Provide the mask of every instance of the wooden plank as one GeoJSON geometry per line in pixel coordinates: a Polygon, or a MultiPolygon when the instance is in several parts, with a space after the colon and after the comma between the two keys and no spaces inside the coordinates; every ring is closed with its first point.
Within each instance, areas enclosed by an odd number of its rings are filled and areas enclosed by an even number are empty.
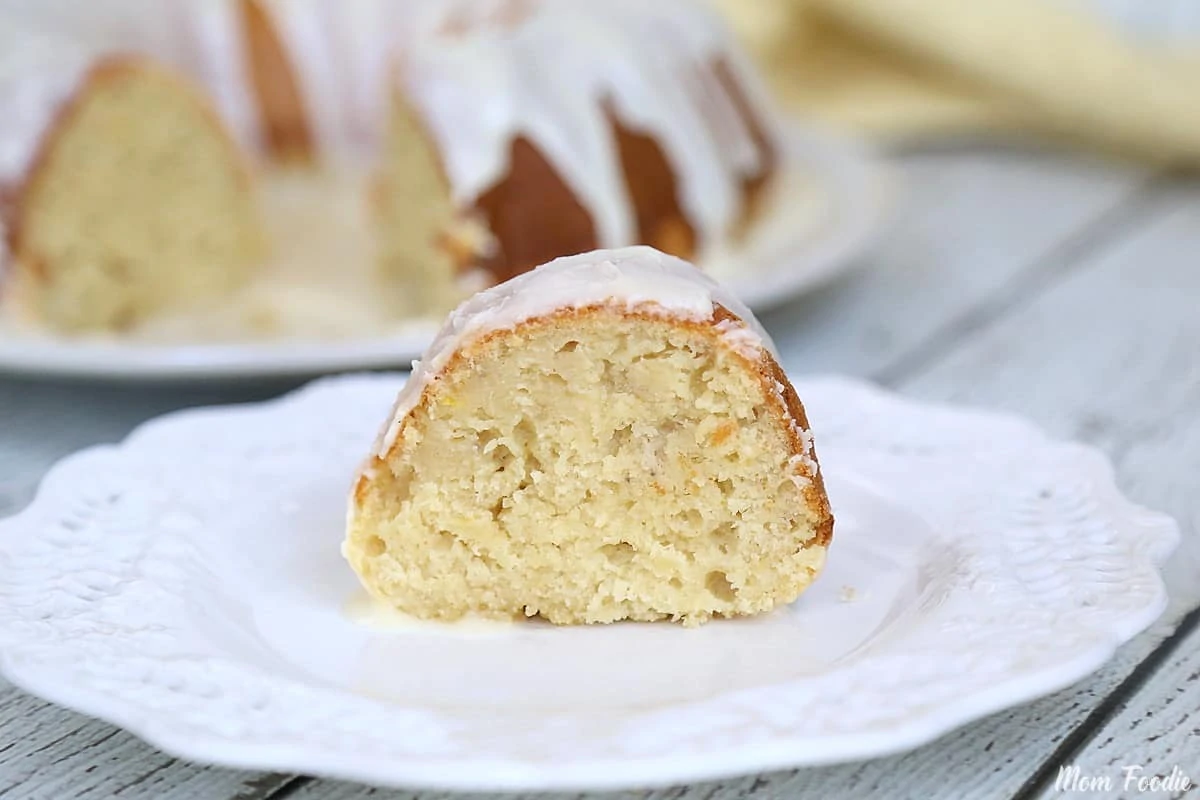
{"type": "MultiPolygon", "coordinates": [[[[919,155],[905,161],[909,194],[891,237],[878,258],[880,264],[815,297],[770,314],[766,319],[793,364],[860,374],[886,368],[981,303],[1019,274],[1038,267],[1045,254],[1120,207],[1136,190],[1139,173],[1083,161],[1072,162],[1037,154],[964,152],[948,156],[919,155]]],[[[115,441],[141,419],[187,404],[258,399],[284,387],[163,387],[150,389],[0,382],[0,408],[18,408],[28,415],[13,427],[17,437],[0,442],[0,491],[11,505],[24,504],[35,475],[63,454],[98,441],[115,441]],[[80,397],[86,398],[86,414],[81,414],[80,397]]],[[[24,754],[16,768],[14,750],[0,751],[0,775],[26,775],[17,793],[59,797],[96,793],[106,797],[118,784],[108,778],[116,774],[131,780],[153,773],[158,787],[185,787],[179,796],[219,798],[244,793],[247,775],[215,770],[200,771],[176,761],[164,767],[161,755],[107,726],[46,706],[15,716],[5,711],[15,699],[38,703],[11,691],[0,690],[0,730],[23,730],[33,724],[59,735],[40,742],[46,749],[35,755],[24,754]],[[33,778],[42,771],[53,777],[33,778]]],[[[697,787],[686,797],[737,796],[741,792],[765,797],[799,788],[796,776],[783,775],[697,787]]],[[[265,776],[266,794],[285,784],[288,790],[320,796],[333,785],[265,776]]]]}
{"type": "MultiPolygon", "coordinates": [[[[1114,457],[1121,486],[1138,500],[1178,516],[1187,535],[1168,572],[1173,601],[1165,617],[1150,631],[1126,646],[1105,669],[1071,689],[1013,711],[996,715],[908,754],[866,763],[783,773],[644,795],[657,800],[739,797],[752,788],[756,797],[823,798],[878,796],[912,798],[1010,797],[1044,788],[1025,786],[1032,773],[1075,733],[1200,600],[1200,512],[1191,483],[1175,477],[1196,473],[1200,446],[1200,363],[1193,357],[1200,333],[1194,298],[1200,296],[1200,273],[1193,256],[1200,251],[1200,196],[1194,187],[1170,187],[1157,190],[1135,211],[1146,227],[1080,264],[1046,264],[1051,275],[1033,302],[1013,307],[1000,292],[998,311],[985,302],[957,325],[954,348],[937,351],[909,377],[896,383],[904,391],[927,398],[1002,408],[1023,413],[1058,435],[1081,439],[1103,447],[1114,457]]],[[[303,784],[295,797],[355,800],[369,795],[362,787],[320,781],[303,784]]],[[[384,792],[370,797],[432,800],[439,795],[384,792]]]]}
{"type": "Polygon", "coordinates": [[[818,292],[761,316],[783,353],[788,370],[871,375],[902,361],[908,353],[929,340],[940,340],[943,330],[963,313],[982,304],[1023,273],[1040,271],[1043,259],[1061,245],[1089,234],[1119,218],[1145,176],[1137,170],[1081,159],[1067,159],[1058,154],[992,149],[910,155],[903,160],[899,192],[890,232],[860,270],[818,292]]]}
{"type": "Polygon", "coordinates": [[[1141,209],[1148,222],[1088,263],[1058,269],[1059,282],[1034,301],[991,325],[987,308],[978,310],[979,329],[960,328],[958,349],[898,384],[906,393],[937,400],[1005,408],[1028,416],[1056,435],[1096,444],[1114,459],[1122,487],[1138,502],[1173,513],[1184,524],[1184,542],[1167,569],[1175,620],[1200,601],[1200,562],[1200,536],[1195,535],[1200,508],[1188,483],[1176,477],[1194,471],[1200,459],[1200,361],[1196,357],[1200,331],[1195,299],[1200,296],[1200,184],[1169,185],[1153,193],[1141,209]]]}
{"type": "Polygon", "coordinates": [[[273,792],[283,779],[229,770],[207,768],[184,763],[151,748],[132,735],[114,727],[53,706],[19,692],[0,682],[0,717],[0,798],[59,800],[67,798],[152,797],[161,800],[189,800],[193,798],[252,798],[273,792]]]}
{"type": "Polygon", "coordinates": [[[1098,731],[1087,748],[1068,762],[1058,765],[1043,791],[1042,798],[1062,798],[1065,792],[1090,790],[1086,797],[1102,800],[1142,795],[1175,797],[1200,796],[1200,629],[1193,629],[1190,635],[1179,639],[1165,663],[1140,690],[1134,699],[1098,731]],[[1162,779],[1157,789],[1147,782],[1155,777],[1162,779]]]}

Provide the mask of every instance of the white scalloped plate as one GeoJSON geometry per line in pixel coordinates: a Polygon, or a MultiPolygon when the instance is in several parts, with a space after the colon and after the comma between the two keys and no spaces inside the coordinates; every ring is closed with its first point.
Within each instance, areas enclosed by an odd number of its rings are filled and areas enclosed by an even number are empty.
{"type": "Polygon", "coordinates": [[[921,405],[842,379],[802,383],[838,521],[827,572],[798,602],[764,617],[713,622],[694,631],[667,624],[624,624],[605,627],[383,625],[356,614],[357,582],[339,555],[346,484],[403,379],[377,376],[330,379],[268,404],[181,412],[150,422],[119,446],[90,449],[55,466],[27,511],[0,524],[0,668],[7,679],[35,694],[125,727],[172,754],[219,765],[327,775],[379,784],[459,789],[593,789],[680,783],[746,772],[867,758],[917,746],[983,715],[1063,688],[1094,670],[1159,615],[1167,600],[1158,568],[1179,536],[1171,520],[1132,505],[1117,492],[1106,460],[1088,448],[1052,441],[1028,424],[1003,416],[921,405]]]}
{"type": "MultiPolygon", "coordinates": [[[[790,186],[745,251],[721,257],[718,274],[753,310],[761,311],[815,289],[854,267],[883,229],[893,178],[885,165],[860,142],[807,126],[794,126],[789,130],[790,186]]],[[[427,347],[437,329],[437,321],[414,320],[372,336],[337,339],[281,339],[238,342],[161,345],[117,338],[71,339],[9,325],[0,328],[0,372],[112,379],[166,379],[308,375],[345,370],[406,367],[427,347]]]]}

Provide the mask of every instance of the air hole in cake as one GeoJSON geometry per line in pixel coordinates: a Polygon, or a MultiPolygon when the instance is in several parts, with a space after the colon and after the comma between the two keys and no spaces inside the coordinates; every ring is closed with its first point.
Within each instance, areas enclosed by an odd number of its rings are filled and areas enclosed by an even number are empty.
{"type": "Polygon", "coordinates": [[[443,551],[450,551],[459,540],[454,534],[446,530],[438,530],[434,546],[436,550],[443,551]]]}
{"type": "Polygon", "coordinates": [[[614,431],[609,444],[609,455],[617,455],[632,439],[633,435],[632,424],[628,424],[614,431]]]}
{"type": "Polygon", "coordinates": [[[706,589],[717,599],[724,602],[731,603],[736,600],[736,591],[728,579],[726,573],[719,571],[712,571],[707,574],[705,581],[706,589]]]}
{"type": "Polygon", "coordinates": [[[383,539],[377,536],[370,536],[366,543],[366,552],[373,557],[378,557],[387,552],[387,544],[383,539]]]}
{"type": "Polygon", "coordinates": [[[736,553],[737,543],[736,531],[730,522],[723,522],[709,533],[709,537],[713,544],[717,546],[721,553],[726,554],[736,553]]]}
{"type": "Polygon", "coordinates": [[[500,438],[500,433],[494,429],[487,429],[477,432],[476,437],[477,444],[481,452],[488,453],[492,449],[487,446],[500,438]]]}
{"type": "Polygon", "coordinates": [[[776,490],[776,496],[781,498],[786,496],[793,491],[793,487],[797,484],[790,479],[777,485],[776,490]]]}
{"type": "MultiPolygon", "coordinates": [[[[521,420],[514,428],[514,436],[518,444],[523,448],[527,448],[535,442],[537,437],[536,430],[532,421],[526,418],[521,420]]],[[[546,373],[549,376],[559,377],[553,373],[546,373]]]]}
{"type": "Polygon", "coordinates": [[[618,392],[622,392],[627,390],[627,382],[625,377],[618,367],[608,360],[603,361],[603,367],[600,379],[601,384],[608,390],[618,392]]]}
{"type": "Polygon", "coordinates": [[[402,502],[409,498],[414,474],[413,469],[406,467],[402,467],[393,474],[393,490],[398,501],[402,502]]]}
{"type": "Polygon", "coordinates": [[[524,476],[517,489],[527,489],[535,483],[535,474],[540,474],[545,473],[544,466],[537,456],[532,453],[526,453],[524,464],[524,476]]]}
{"type": "Polygon", "coordinates": [[[608,544],[601,547],[601,552],[610,563],[618,565],[625,565],[632,561],[637,551],[635,547],[627,542],[620,542],[615,544],[608,544]]]}
{"type": "Polygon", "coordinates": [[[576,352],[580,345],[579,341],[571,340],[563,344],[557,351],[559,353],[571,353],[576,352]]]}
{"type": "Polygon", "coordinates": [[[668,358],[671,356],[673,351],[669,349],[663,349],[639,354],[634,357],[634,363],[649,361],[668,358]]]}
{"type": "Polygon", "coordinates": [[[658,423],[657,430],[661,437],[665,437],[677,431],[682,430],[682,427],[678,421],[674,419],[667,419],[658,423]]]}
{"type": "Polygon", "coordinates": [[[498,472],[503,472],[515,461],[515,456],[507,444],[500,443],[496,444],[489,444],[482,452],[490,454],[498,472]]]}

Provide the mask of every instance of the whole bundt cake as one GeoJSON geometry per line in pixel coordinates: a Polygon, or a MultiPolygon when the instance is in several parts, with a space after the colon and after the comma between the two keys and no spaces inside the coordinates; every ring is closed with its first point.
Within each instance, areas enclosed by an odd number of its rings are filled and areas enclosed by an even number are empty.
{"type": "Polygon", "coordinates": [[[738,238],[751,223],[780,160],[773,119],[753,74],[714,15],[693,0],[422,0],[405,4],[387,0],[0,0],[0,215],[9,252],[0,251],[0,290],[47,325],[63,330],[119,330],[165,310],[222,295],[254,272],[271,243],[263,224],[261,184],[275,175],[368,174],[373,256],[383,279],[409,307],[442,314],[471,288],[496,283],[558,256],[642,242],[693,259],[738,238]]]}
{"type": "Polygon", "coordinates": [[[410,377],[353,488],[343,553],[371,595],[398,610],[422,618],[540,616],[556,624],[671,619],[695,625],[712,617],[754,614],[794,600],[821,571],[834,526],[803,406],[774,357],[772,343],[748,310],[692,265],[644,246],[564,257],[485,291],[457,308],[410,377]]]}

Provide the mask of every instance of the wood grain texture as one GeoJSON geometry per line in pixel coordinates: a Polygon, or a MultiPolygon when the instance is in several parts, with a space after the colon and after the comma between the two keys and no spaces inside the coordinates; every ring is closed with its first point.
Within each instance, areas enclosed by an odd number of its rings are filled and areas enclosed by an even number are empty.
{"type": "Polygon", "coordinates": [[[1175,515],[1184,527],[1184,542],[1166,568],[1173,606],[1159,630],[1168,630],[1184,611],[1200,604],[1200,510],[1189,480],[1178,479],[1200,468],[1200,378],[1200,314],[1195,313],[1200,292],[1200,184],[1180,183],[1161,187],[1147,195],[1138,211],[1146,223],[1092,258],[1056,269],[1055,279],[1037,299],[990,323],[985,312],[978,330],[960,329],[957,348],[898,384],[907,394],[945,401],[999,407],[1025,415],[1060,437],[1085,441],[1102,448],[1114,461],[1122,488],[1137,501],[1175,515]]]}
{"type": "Polygon", "coordinates": [[[901,187],[889,234],[860,270],[822,290],[761,316],[786,358],[785,367],[793,371],[872,375],[902,364],[907,353],[927,342],[940,340],[947,327],[962,314],[989,301],[992,296],[1021,276],[1040,271],[1046,258],[1065,244],[1109,229],[1146,177],[1139,171],[1103,163],[1028,152],[967,150],[949,155],[917,154],[901,161],[901,187]]]}
{"type": "Polygon", "coordinates": [[[1192,784],[1189,792],[1183,789],[1181,780],[1172,780],[1167,791],[1157,793],[1143,792],[1144,796],[1179,797],[1200,796],[1200,628],[1176,643],[1171,655],[1138,692],[1135,701],[1126,706],[1098,731],[1085,751],[1059,767],[1062,771],[1042,793],[1043,798],[1062,798],[1067,788],[1083,786],[1069,771],[1074,766],[1082,778],[1108,778],[1112,788],[1088,794],[1089,800],[1115,800],[1135,794],[1138,788],[1136,781],[1142,777],[1182,775],[1192,784]]]}
{"type": "MultiPolygon", "coordinates": [[[[1104,446],[1135,440],[1147,425],[1174,432],[1189,376],[1170,366],[1182,358],[1156,359],[1164,329],[1194,335],[1176,302],[1162,312],[1130,302],[1128,283],[1115,279],[1147,256],[1164,224],[1194,204],[1192,189],[1141,198],[1136,172],[1030,154],[965,152],[947,156],[921,155],[906,162],[910,193],[901,219],[871,270],[764,318],[785,352],[785,365],[797,369],[882,375],[901,388],[926,396],[1022,410],[1063,435],[1075,434],[1104,446]],[[1088,361],[1087,349],[1112,351],[1075,379],[1059,359],[1088,361]],[[1130,406],[1161,395],[1175,399],[1161,413],[1130,406]],[[1112,226],[1129,212],[1138,224],[1112,226]],[[1135,229],[1148,219],[1148,234],[1135,229]],[[1115,373],[1124,387],[1113,391],[1115,373]],[[1132,318],[1127,331],[1117,321],[1132,318]]],[[[1047,753],[1117,685],[1155,642],[1152,635],[1125,650],[1119,662],[1078,689],[985,721],[911,754],[869,763],[770,775],[667,791],[608,797],[680,798],[861,797],[920,798],[1004,795],[1018,790],[1047,753]]],[[[261,775],[202,769],[171,760],[112,728],[0,688],[0,791],[15,797],[113,796],[137,796],[214,798],[286,796],[310,798],[420,797],[426,800],[449,795],[375,792],[350,784],[261,775]],[[33,753],[24,747],[32,729],[46,732],[33,753]]],[[[39,473],[56,458],[82,445],[116,440],[143,418],[186,404],[253,400],[288,387],[196,387],[149,390],[0,381],[0,414],[13,407],[26,416],[0,436],[0,502],[22,505],[39,473]]],[[[1122,483],[1152,505],[1194,514],[1181,481],[1171,491],[1159,463],[1185,466],[1186,441],[1167,438],[1139,456],[1118,446],[1122,483]]],[[[1185,289],[1198,285],[1175,266],[1155,274],[1185,289]]]]}
{"type": "Polygon", "coordinates": [[[231,798],[242,795],[248,800],[275,788],[276,778],[265,786],[260,775],[236,771],[206,768],[179,761],[149,747],[131,734],[25,695],[0,682],[0,798],[28,800],[62,800],[85,797],[158,798],[165,800],[185,800],[195,797],[231,798]]]}

